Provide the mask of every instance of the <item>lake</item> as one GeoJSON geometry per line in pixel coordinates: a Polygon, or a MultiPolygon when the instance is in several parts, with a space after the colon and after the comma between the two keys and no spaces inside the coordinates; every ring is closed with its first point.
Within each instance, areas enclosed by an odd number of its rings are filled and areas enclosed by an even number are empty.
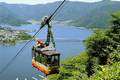
{"type": "MultiPolygon", "coordinates": [[[[36,42],[34,41],[32,41],[24,50],[23,52],[18,55],[12,63],[1,73],[0,74],[0,80],[16,80],[14,79],[19,78],[19,80],[24,80],[26,77],[29,80],[33,80],[32,77],[34,77],[40,79],[42,78],[37,75],[40,75],[45,76],[45,75],[39,72],[33,68],[32,67],[32,54],[31,50],[32,46],[36,46],[36,42]]],[[[79,41],[66,41],[56,40],[56,50],[61,53],[60,60],[61,62],[62,60],[62,59],[66,58],[71,55],[75,56],[74,57],[82,52],[86,51],[85,50],[85,47],[83,46],[83,42],[79,41]]],[[[93,34],[92,30],[86,30],[73,27],[67,26],[60,26],[56,25],[58,26],[53,26],[55,30],[55,38],[64,38],[85,39],[93,34]]],[[[5,46],[6,45],[0,45],[0,72],[8,63],[18,52],[27,42],[19,42],[18,44],[5,46]]],[[[23,25],[20,27],[14,27],[7,25],[0,25],[0,26],[5,27],[10,27],[14,29],[27,30],[37,30],[39,29],[39,25],[23,25]]],[[[46,38],[47,32],[47,26],[35,37],[38,38],[46,38]]],[[[29,33],[32,35],[34,35],[34,33],[29,33]]]]}

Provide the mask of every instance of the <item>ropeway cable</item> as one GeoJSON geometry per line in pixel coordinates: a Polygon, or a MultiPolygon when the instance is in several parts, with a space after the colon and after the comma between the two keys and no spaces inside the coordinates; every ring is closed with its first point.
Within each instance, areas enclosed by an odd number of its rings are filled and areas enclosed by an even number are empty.
{"type": "MultiPolygon", "coordinates": [[[[39,30],[34,34],[34,36],[32,36],[32,38],[25,45],[24,47],[22,47],[22,49],[13,58],[2,70],[0,73],[2,73],[12,62],[27,47],[27,45],[29,45],[32,42],[32,39],[39,33],[39,31],[41,32],[44,28],[39,28],[39,30]],[[40,31],[40,30],[42,30],[40,31]]],[[[47,24],[47,21],[50,22],[56,15],[65,5],[69,0],[64,4],[64,3],[66,0],[63,1],[60,5],[43,25],[40,25],[44,27],[47,24]],[[58,12],[57,11],[59,9],[59,11],[58,12]],[[51,19],[51,18],[53,18],[51,19]],[[64,4],[64,5],[63,4],[64,4]],[[63,6],[62,5],[63,5],[63,6]],[[62,6],[62,7],[61,6],[62,6]],[[60,7],[61,7],[61,8],[60,7]],[[59,8],[60,8],[60,9],[59,8]],[[57,12],[57,13],[56,12],[57,12]],[[56,14],[55,13],[56,13],[56,14]],[[55,15],[54,14],[55,14],[55,15]]]]}
{"type": "Polygon", "coordinates": [[[2,73],[11,63],[25,49],[25,47],[27,47],[32,42],[32,40],[39,33],[39,31],[41,32],[44,28],[43,29],[39,29],[30,40],[22,48],[13,58],[2,70],[0,73],[2,73]],[[40,31],[41,30],[41,31],[40,31]]]}
{"type": "Polygon", "coordinates": [[[64,0],[54,12],[50,17],[49,21],[51,18],[52,18],[59,8],[63,5],[66,0],[64,0]]]}
{"type": "Polygon", "coordinates": [[[68,1],[64,0],[66,1],[64,4],[59,10],[59,11],[58,10],[57,13],[53,15],[51,20],[50,21],[55,17],[58,13],[59,12],[60,12],[61,9],[66,5],[69,0],[66,0],[68,1]]]}

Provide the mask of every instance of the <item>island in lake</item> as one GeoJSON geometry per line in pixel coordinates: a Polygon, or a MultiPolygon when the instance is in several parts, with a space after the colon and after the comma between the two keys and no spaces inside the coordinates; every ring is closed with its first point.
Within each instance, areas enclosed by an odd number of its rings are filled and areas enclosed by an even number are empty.
{"type": "Polygon", "coordinates": [[[0,44],[5,44],[6,45],[13,44],[17,44],[15,43],[20,42],[28,40],[32,38],[32,36],[25,32],[34,32],[37,30],[15,30],[9,27],[1,27],[0,25],[0,44]]]}

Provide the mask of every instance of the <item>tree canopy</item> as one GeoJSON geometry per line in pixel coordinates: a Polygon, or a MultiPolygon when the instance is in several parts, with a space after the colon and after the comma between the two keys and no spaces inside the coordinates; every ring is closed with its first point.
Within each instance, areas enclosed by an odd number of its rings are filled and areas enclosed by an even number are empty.
{"type": "Polygon", "coordinates": [[[95,29],[93,32],[94,32],[94,34],[86,39],[85,41],[84,39],[84,45],[86,48],[86,50],[82,53],[81,53],[75,57],[71,56],[62,60],[61,65],[62,66],[60,70],[59,74],[55,74],[48,77],[46,77],[50,80],[69,80],[81,80],[79,79],[86,80],[99,80],[97,79],[112,80],[110,79],[119,80],[120,78],[120,67],[119,69],[120,63],[120,12],[118,13],[109,14],[112,16],[113,20],[108,21],[111,23],[108,29],[106,30],[95,29]]]}

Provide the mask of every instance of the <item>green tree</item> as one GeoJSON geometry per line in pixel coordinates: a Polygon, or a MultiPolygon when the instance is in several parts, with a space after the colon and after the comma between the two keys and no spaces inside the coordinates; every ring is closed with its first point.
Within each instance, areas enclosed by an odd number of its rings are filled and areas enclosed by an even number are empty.
{"type": "Polygon", "coordinates": [[[95,70],[95,74],[94,74],[87,80],[120,80],[120,70],[119,65],[120,67],[120,62],[116,63],[110,66],[111,65],[98,66],[102,69],[100,70],[95,70]]]}
{"type": "Polygon", "coordinates": [[[90,58],[89,59],[89,63],[87,67],[88,76],[92,75],[94,72],[94,68],[95,68],[99,65],[105,65],[107,62],[107,58],[110,50],[107,48],[111,43],[112,45],[112,40],[107,36],[105,34],[103,30],[96,29],[96,30],[92,32],[96,33],[91,35],[93,36],[88,37],[84,42],[85,42],[84,46],[86,47],[87,53],[88,54],[90,58]],[[109,52],[104,51],[106,50],[109,52]]]}
{"type": "Polygon", "coordinates": [[[84,53],[82,53],[75,57],[71,56],[68,57],[62,60],[61,64],[62,68],[60,70],[59,74],[52,75],[49,77],[47,78],[50,80],[54,79],[55,80],[63,80],[61,79],[66,80],[73,80],[78,79],[76,80],[82,79],[86,79],[88,77],[86,71],[86,69],[88,62],[89,57],[88,56],[85,51],[84,53]]]}
{"type": "Polygon", "coordinates": [[[108,21],[112,24],[111,25],[107,31],[106,30],[106,35],[113,39],[114,43],[113,46],[116,50],[118,44],[119,46],[120,44],[120,12],[117,13],[115,14],[116,13],[110,14],[114,20],[112,20],[108,21]]]}
{"type": "MultiPolygon", "coordinates": [[[[92,31],[96,34],[93,34],[93,35],[89,37],[85,40],[86,44],[83,45],[85,45],[88,52],[87,54],[90,56],[89,60],[89,64],[87,68],[88,74],[88,76],[90,76],[94,73],[94,69],[96,69],[98,65],[106,65],[108,61],[107,61],[109,57],[110,59],[110,55],[114,55],[114,53],[113,53],[117,48],[120,43],[119,40],[120,42],[120,29],[119,31],[120,27],[120,12],[116,14],[111,14],[112,17],[116,19],[114,20],[109,21],[111,22],[111,27],[107,30],[103,30],[105,31],[97,29],[94,31],[92,31]]],[[[111,58],[114,58],[114,60],[119,61],[119,57],[115,56],[111,58]]],[[[118,54],[117,52],[116,54],[118,54]]]]}
{"type": "Polygon", "coordinates": [[[0,35],[0,37],[6,38],[2,35],[0,35]]]}
{"type": "Polygon", "coordinates": [[[18,39],[19,38],[22,40],[29,40],[31,37],[32,36],[27,33],[23,32],[22,32],[18,35],[18,39]]]}
{"type": "Polygon", "coordinates": [[[61,63],[62,68],[60,69],[60,73],[58,74],[53,75],[47,78],[51,80],[53,79],[56,80],[75,80],[80,80],[80,79],[84,80],[88,79],[89,80],[103,79],[104,80],[112,80],[110,79],[116,80],[114,79],[119,80],[120,78],[120,68],[119,70],[120,62],[120,11],[119,13],[113,14],[110,15],[114,18],[115,18],[114,20],[110,20],[111,26],[106,30],[95,29],[93,32],[95,33],[93,34],[85,40],[84,41],[85,44],[83,45],[86,47],[86,51],[85,51],[77,56],[76,57],[70,56],[69,57],[64,59],[61,63]]]}

